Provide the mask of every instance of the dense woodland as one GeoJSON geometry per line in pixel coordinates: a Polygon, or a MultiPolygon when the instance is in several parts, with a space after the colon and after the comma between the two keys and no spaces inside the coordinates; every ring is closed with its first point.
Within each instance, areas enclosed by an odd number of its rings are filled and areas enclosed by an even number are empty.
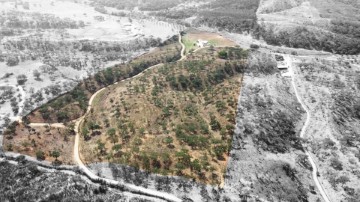
{"type": "Polygon", "coordinates": [[[335,34],[326,32],[320,33],[316,33],[312,31],[305,27],[298,27],[292,31],[281,31],[276,33],[272,27],[268,29],[260,29],[259,34],[268,44],[280,46],[280,45],[284,45],[289,47],[320,50],[331,52],[339,54],[349,54],[351,55],[360,53],[360,38],[355,38],[358,34],[358,33],[344,29],[345,30],[333,28],[337,32],[342,32],[347,33],[347,35],[341,34],[335,34]]]}
{"type": "Polygon", "coordinates": [[[201,25],[202,24],[208,25],[208,26],[226,30],[229,31],[241,33],[242,32],[249,32],[254,29],[257,25],[256,11],[259,5],[260,0],[227,0],[225,1],[221,0],[217,0],[207,5],[199,12],[200,17],[197,23],[201,25]]]}

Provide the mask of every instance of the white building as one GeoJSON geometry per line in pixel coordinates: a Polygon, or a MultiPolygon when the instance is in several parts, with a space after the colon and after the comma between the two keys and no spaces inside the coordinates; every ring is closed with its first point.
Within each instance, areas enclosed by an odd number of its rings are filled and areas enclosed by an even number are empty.
{"type": "Polygon", "coordinates": [[[202,48],[208,45],[209,42],[208,41],[199,39],[198,41],[197,39],[197,46],[201,48],[202,48]]]}

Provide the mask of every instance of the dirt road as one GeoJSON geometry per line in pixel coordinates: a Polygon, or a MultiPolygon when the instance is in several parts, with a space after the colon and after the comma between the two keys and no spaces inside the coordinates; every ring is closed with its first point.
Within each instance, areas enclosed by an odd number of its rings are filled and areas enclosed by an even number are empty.
{"type": "MultiPolygon", "coordinates": [[[[301,131],[300,135],[301,139],[305,137],[306,131],[310,123],[312,115],[311,114],[309,110],[304,103],[301,98],[296,86],[295,77],[294,67],[293,66],[291,57],[288,55],[283,55],[290,68],[290,72],[292,80],[292,84],[298,101],[306,112],[307,116],[306,121],[301,131]]],[[[318,178],[318,170],[315,162],[309,151],[304,146],[305,152],[311,164],[312,168],[312,173],[313,179],[322,197],[325,202],[330,202],[330,201],[327,195],[318,178]]]]}
{"type": "MultiPolygon", "coordinates": [[[[88,175],[91,179],[95,180],[99,180],[99,179],[104,181],[108,184],[115,185],[121,185],[118,181],[113,180],[99,177],[90,171],[84,164],[81,159],[79,151],[80,133],[79,127],[86,116],[90,113],[93,101],[97,95],[109,87],[106,87],[101,89],[92,95],[89,101],[87,111],[84,116],[80,117],[75,124],[75,130],[76,134],[74,148],[74,160],[78,165],[80,169],[88,175]]],[[[182,200],[173,195],[166,193],[148,189],[130,184],[122,184],[126,188],[133,192],[137,192],[137,193],[155,197],[166,200],[171,201],[180,202],[182,200]]],[[[145,72],[162,65],[161,63],[151,67],[147,69],[135,76],[121,81],[122,82],[132,79],[136,78],[144,74],[145,72]]],[[[179,42],[182,46],[181,57],[180,61],[186,58],[184,54],[185,50],[185,46],[182,42],[182,38],[179,33],[179,42]]],[[[117,82],[112,85],[119,84],[117,82]]]]}

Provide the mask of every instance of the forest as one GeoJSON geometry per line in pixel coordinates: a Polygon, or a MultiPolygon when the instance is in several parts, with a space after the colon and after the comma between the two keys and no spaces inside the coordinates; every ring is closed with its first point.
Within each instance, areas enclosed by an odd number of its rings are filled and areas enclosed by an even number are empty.
{"type": "Polygon", "coordinates": [[[198,21],[199,24],[205,24],[211,27],[214,27],[228,31],[241,33],[244,32],[249,32],[254,29],[257,25],[257,21],[256,12],[259,5],[260,0],[229,0],[225,1],[221,0],[217,0],[205,6],[200,12],[200,17],[198,21]]]}
{"type": "Polygon", "coordinates": [[[275,32],[273,26],[268,29],[261,28],[259,34],[268,44],[278,46],[283,45],[288,47],[320,50],[340,54],[345,54],[354,55],[360,53],[360,38],[350,37],[358,34],[352,31],[338,29],[337,32],[342,32],[347,33],[347,35],[341,34],[337,34],[325,32],[321,33],[316,33],[312,31],[305,27],[298,27],[291,31],[281,31],[277,33],[275,32]]]}

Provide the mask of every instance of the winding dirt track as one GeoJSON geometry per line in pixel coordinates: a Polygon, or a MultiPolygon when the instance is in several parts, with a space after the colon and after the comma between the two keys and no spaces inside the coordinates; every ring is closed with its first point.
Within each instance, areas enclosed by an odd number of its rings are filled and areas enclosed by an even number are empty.
{"type": "MultiPolygon", "coordinates": [[[[82,161],[80,156],[79,149],[80,133],[79,129],[81,124],[86,116],[91,112],[92,104],[96,96],[110,86],[107,87],[103,88],[98,91],[92,95],[89,101],[87,110],[84,116],[80,117],[75,123],[75,130],[76,134],[74,148],[74,160],[78,165],[80,169],[88,175],[91,179],[96,180],[101,180],[111,185],[122,185],[126,188],[133,192],[166,200],[170,201],[179,202],[183,200],[171,194],[157,191],[148,189],[130,184],[122,184],[117,181],[100,177],[91,172],[82,161]]],[[[149,68],[145,70],[137,75],[122,81],[121,82],[136,78],[144,74],[145,72],[164,64],[160,63],[149,68]]],[[[181,34],[179,34],[179,42],[182,46],[181,57],[178,61],[183,61],[186,57],[184,53],[185,51],[185,46],[182,42],[181,34]]],[[[112,85],[119,84],[117,82],[112,85]]]]}
{"type": "MultiPolygon", "coordinates": [[[[296,86],[295,79],[295,74],[294,69],[290,56],[284,54],[284,58],[288,61],[287,62],[290,68],[292,80],[292,84],[298,101],[306,112],[307,116],[306,121],[301,131],[300,136],[302,138],[304,138],[307,129],[310,123],[311,119],[311,114],[309,110],[304,103],[301,98],[296,86]]],[[[325,202],[330,202],[329,198],[328,197],[317,176],[318,170],[315,162],[309,151],[308,151],[306,147],[304,147],[305,153],[307,156],[311,164],[312,168],[312,173],[313,179],[321,195],[325,202]]]]}

